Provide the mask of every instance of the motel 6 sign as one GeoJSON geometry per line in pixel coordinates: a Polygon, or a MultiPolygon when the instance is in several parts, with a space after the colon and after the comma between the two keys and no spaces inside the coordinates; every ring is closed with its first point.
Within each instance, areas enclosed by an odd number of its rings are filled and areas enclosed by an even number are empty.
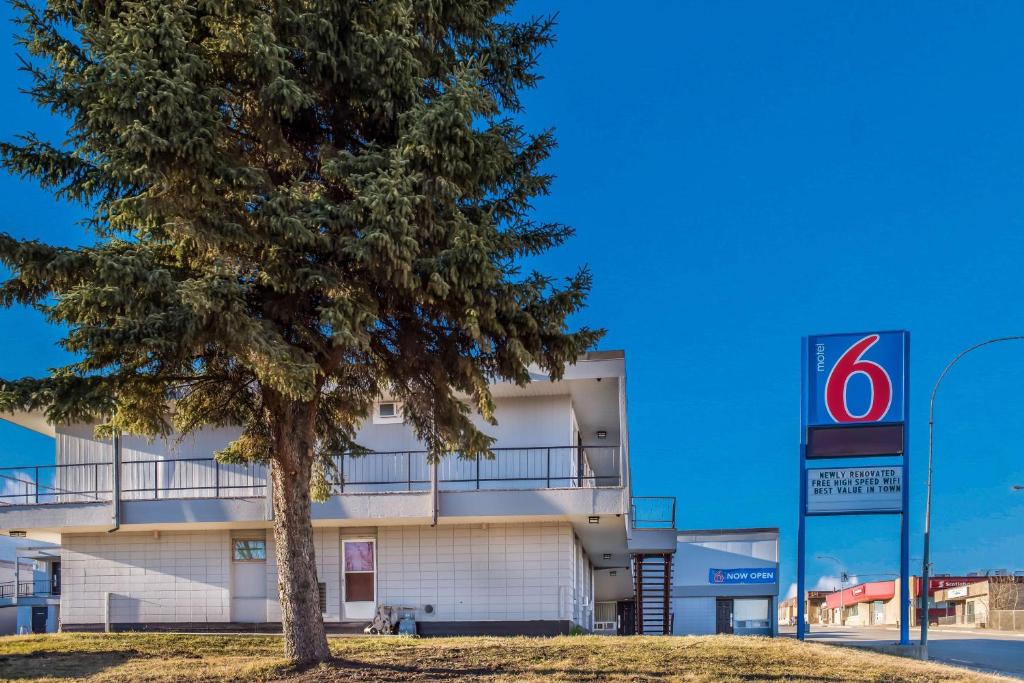
{"type": "MultiPolygon", "coordinates": [[[[804,595],[806,586],[806,517],[863,514],[900,514],[900,595],[909,596],[909,502],[910,465],[908,455],[909,333],[905,331],[881,331],[850,334],[814,335],[803,338],[801,365],[802,380],[797,578],[797,637],[803,639],[806,632],[804,595]],[[849,462],[832,467],[808,467],[808,462],[825,459],[858,460],[865,458],[898,459],[884,464],[849,462]]],[[[909,597],[900,602],[900,644],[909,644],[909,597]]]]}
{"type": "Polygon", "coordinates": [[[906,332],[878,332],[861,334],[821,335],[808,338],[807,379],[807,426],[830,426],[904,422],[904,377],[906,370],[906,332]]]}

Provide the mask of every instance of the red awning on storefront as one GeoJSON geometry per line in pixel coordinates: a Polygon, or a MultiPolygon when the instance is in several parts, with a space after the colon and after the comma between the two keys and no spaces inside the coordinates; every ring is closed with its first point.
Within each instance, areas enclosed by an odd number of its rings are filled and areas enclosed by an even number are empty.
{"type": "Polygon", "coordinates": [[[838,608],[841,604],[847,606],[854,604],[879,600],[888,600],[894,597],[895,591],[895,581],[883,581],[862,583],[842,591],[842,599],[839,590],[829,594],[826,599],[829,608],[838,608]]]}

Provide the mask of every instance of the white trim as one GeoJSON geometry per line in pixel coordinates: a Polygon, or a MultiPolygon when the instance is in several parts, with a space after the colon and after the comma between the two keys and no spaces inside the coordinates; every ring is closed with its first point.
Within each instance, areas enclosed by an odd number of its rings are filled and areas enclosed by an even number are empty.
{"type": "Polygon", "coordinates": [[[400,424],[404,423],[404,416],[403,412],[404,404],[400,401],[379,401],[374,403],[372,413],[372,420],[373,424],[400,424]],[[387,405],[394,406],[394,414],[390,415],[381,415],[381,407],[387,405]]]}
{"type": "Polygon", "coordinates": [[[379,593],[378,558],[377,537],[345,537],[340,539],[341,546],[340,563],[340,593],[341,617],[342,621],[365,621],[372,620],[376,612],[379,593]],[[373,571],[362,570],[350,572],[346,570],[345,561],[345,543],[366,542],[372,543],[373,551],[373,571]],[[365,574],[373,574],[373,601],[347,601],[347,589],[345,578],[348,573],[365,574]],[[348,614],[346,606],[350,604],[359,605],[368,602],[372,605],[368,616],[348,614]]]}

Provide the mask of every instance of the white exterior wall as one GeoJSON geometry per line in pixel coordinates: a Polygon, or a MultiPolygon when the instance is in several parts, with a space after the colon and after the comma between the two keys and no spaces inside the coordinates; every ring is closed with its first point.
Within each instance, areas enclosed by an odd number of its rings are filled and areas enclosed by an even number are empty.
{"type": "MultiPolygon", "coordinates": [[[[517,398],[495,398],[495,412],[500,424],[491,426],[473,412],[471,418],[478,428],[497,439],[496,447],[573,446],[573,417],[569,395],[548,395],[517,398]]],[[[126,435],[122,440],[122,457],[124,462],[202,458],[209,458],[238,435],[239,429],[223,428],[204,428],[181,439],[155,439],[126,435]]],[[[72,464],[110,462],[112,457],[111,441],[96,439],[93,425],[58,425],[56,437],[57,464],[72,464]]],[[[384,452],[422,449],[410,426],[405,424],[376,424],[368,421],[358,430],[357,441],[367,448],[384,452]]]]}
{"type": "MultiPolygon", "coordinates": [[[[490,425],[474,412],[469,415],[474,424],[484,433],[496,439],[495,447],[518,448],[545,446],[573,446],[572,415],[571,401],[569,395],[547,395],[516,398],[503,397],[495,399],[495,415],[498,425],[490,425]]],[[[422,444],[417,440],[411,426],[403,423],[387,424],[377,424],[367,421],[358,431],[356,441],[363,446],[382,452],[418,450],[423,448],[422,444]]]]}
{"type": "MultiPolygon", "coordinates": [[[[495,448],[539,449],[505,454],[496,461],[469,461],[451,457],[443,459],[441,475],[443,485],[446,490],[475,487],[473,480],[479,470],[482,479],[535,478],[530,480],[492,482],[483,486],[533,488],[550,477],[553,486],[571,486],[578,473],[576,454],[567,447],[575,446],[571,398],[567,394],[494,399],[499,425],[490,425],[474,414],[472,420],[483,432],[496,438],[495,448]],[[550,459],[543,447],[555,447],[550,459]]],[[[122,438],[122,498],[126,500],[159,498],[244,497],[260,494],[267,478],[264,465],[231,465],[181,461],[210,458],[239,434],[236,428],[204,428],[181,439],[149,439],[130,435],[122,438]]],[[[375,424],[368,420],[359,430],[356,442],[383,455],[359,458],[347,458],[344,465],[348,493],[393,490],[394,484],[375,485],[358,482],[404,481],[407,477],[419,482],[410,486],[411,490],[427,490],[430,473],[424,454],[405,455],[409,451],[421,451],[423,447],[408,424],[375,424]]],[[[62,499],[59,494],[46,502],[67,502],[93,499],[89,491],[109,492],[112,487],[110,466],[95,466],[112,462],[112,442],[95,438],[93,425],[78,424],[56,428],[57,464],[72,465],[55,471],[55,489],[87,493],[62,499]]],[[[98,499],[107,499],[109,494],[98,493],[98,499]]],[[[588,467],[585,477],[594,474],[588,467]]]]}
{"type": "MultiPolygon", "coordinates": [[[[326,584],[327,594],[327,612],[323,614],[325,622],[337,622],[342,620],[341,610],[340,541],[341,535],[338,528],[314,528],[314,548],[317,567],[317,580],[326,584]]],[[[272,532],[267,530],[267,551],[266,592],[268,603],[267,621],[280,622],[282,617],[278,595],[278,576],[276,562],[276,548],[272,532]]],[[[375,534],[371,532],[359,535],[371,537],[375,534]]]]}
{"type": "Polygon", "coordinates": [[[575,538],[570,524],[553,522],[474,525],[380,527],[378,538],[378,603],[417,608],[417,621],[496,621],[573,620],[575,538]],[[423,608],[430,603],[435,611],[428,615],[423,608]]]}
{"type": "MultiPolygon", "coordinates": [[[[341,611],[340,547],[342,538],[368,537],[377,539],[377,603],[413,607],[419,621],[571,621],[589,630],[593,621],[593,566],[568,522],[471,525],[395,526],[366,529],[327,527],[313,529],[319,581],[327,584],[326,622],[344,621],[341,611]],[[428,604],[435,608],[430,615],[423,609],[428,604]]],[[[62,621],[66,624],[103,624],[105,595],[110,592],[112,623],[231,622],[232,585],[231,538],[256,537],[262,532],[222,531],[182,532],[123,532],[111,534],[64,534],[62,554],[62,621]]],[[[273,537],[267,530],[266,622],[281,621],[273,537]]]]}
{"type": "Polygon", "coordinates": [[[61,615],[63,624],[97,624],[104,622],[105,594],[111,593],[110,616],[113,623],[221,622],[230,619],[230,531],[160,532],[159,539],[149,532],[120,532],[112,534],[64,534],[62,540],[62,584],[61,615]]]}
{"type": "Polygon", "coordinates": [[[693,597],[691,598],[673,598],[672,607],[674,618],[673,635],[710,635],[716,633],[716,599],[712,597],[693,597]]]}

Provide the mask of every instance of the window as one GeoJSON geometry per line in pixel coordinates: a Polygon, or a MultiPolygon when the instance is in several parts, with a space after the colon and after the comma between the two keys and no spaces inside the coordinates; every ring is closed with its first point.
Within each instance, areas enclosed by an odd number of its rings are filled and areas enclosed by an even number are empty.
{"type": "Polygon", "coordinates": [[[769,619],[769,600],[761,598],[755,599],[735,599],[733,605],[735,627],[743,629],[764,628],[771,628],[771,623],[769,619]]]}
{"type": "Polygon", "coordinates": [[[344,589],[346,602],[371,602],[375,600],[375,543],[371,540],[344,540],[343,547],[344,589]]]}
{"type": "Polygon", "coordinates": [[[380,402],[375,404],[372,415],[374,424],[391,424],[402,423],[404,420],[402,413],[402,403],[393,401],[380,402]]]}
{"type": "Polygon", "coordinates": [[[233,542],[233,560],[241,562],[252,561],[266,561],[266,541],[261,539],[235,539],[233,542]]]}

